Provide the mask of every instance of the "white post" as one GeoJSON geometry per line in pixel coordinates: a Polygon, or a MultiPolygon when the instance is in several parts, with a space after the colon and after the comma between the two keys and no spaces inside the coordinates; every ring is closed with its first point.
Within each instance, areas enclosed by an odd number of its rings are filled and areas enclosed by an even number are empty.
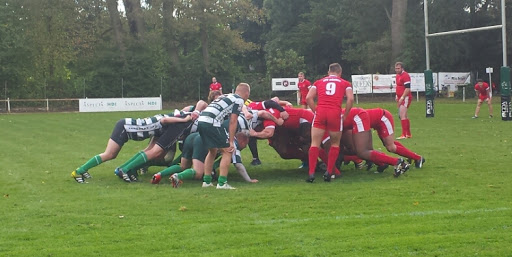
{"type": "Polygon", "coordinates": [[[416,93],[417,98],[417,102],[419,102],[419,90],[417,90],[416,93]]]}
{"type": "Polygon", "coordinates": [[[356,104],[358,104],[358,94],[356,89],[356,104]]]}
{"type": "Polygon", "coordinates": [[[489,75],[489,96],[492,97],[492,81],[491,74],[493,73],[493,69],[492,67],[488,67],[487,69],[486,67],[486,73],[490,74],[489,75]]]}
{"type": "Polygon", "coordinates": [[[465,90],[466,86],[464,84],[463,89],[463,102],[465,102],[465,90]]]}
{"type": "Polygon", "coordinates": [[[46,109],[48,113],[49,111],[49,101],[50,100],[46,99],[46,109]]]}
{"type": "Polygon", "coordinates": [[[8,113],[12,112],[11,111],[10,104],[10,100],[8,97],[7,99],[8,113]]]}

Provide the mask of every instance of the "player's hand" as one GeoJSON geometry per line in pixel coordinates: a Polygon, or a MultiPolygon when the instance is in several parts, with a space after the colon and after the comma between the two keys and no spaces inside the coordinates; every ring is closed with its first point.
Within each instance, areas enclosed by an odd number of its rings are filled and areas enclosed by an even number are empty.
{"type": "Polygon", "coordinates": [[[251,120],[253,118],[253,114],[249,112],[249,113],[245,115],[245,117],[247,120],[251,120]]]}
{"type": "Polygon", "coordinates": [[[289,117],[289,116],[288,112],[285,111],[280,113],[280,117],[284,120],[288,119],[289,117]]]}
{"type": "Polygon", "coordinates": [[[199,113],[197,112],[192,112],[190,116],[191,116],[192,120],[196,120],[199,116],[199,113]]]}
{"type": "Polygon", "coordinates": [[[249,130],[249,134],[251,137],[255,137],[257,132],[255,130],[251,129],[249,130]]]}
{"type": "Polygon", "coordinates": [[[234,143],[232,142],[230,142],[230,145],[227,149],[227,150],[229,153],[233,153],[235,149],[234,143]]]}
{"type": "Polygon", "coordinates": [[[278,118],[277,121],[277,123],[276,124],[280,126],[283,125],[284,121],[282,118],[278,118]]]}
{"type": "Polygon", "coordinates": [[[401,98],[399,98],[398,103],[399,107],[403,102],[404,100],[401,98]]]}

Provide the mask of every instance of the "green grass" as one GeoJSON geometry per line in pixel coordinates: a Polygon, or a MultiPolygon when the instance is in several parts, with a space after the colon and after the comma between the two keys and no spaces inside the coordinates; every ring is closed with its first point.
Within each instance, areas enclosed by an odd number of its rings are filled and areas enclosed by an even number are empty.
{"type": "MultiPolygon", "coordinates": [[[[486,106],[482,107],[481,118],[472,120],[475,102],[436,101],[436,117],[427,119],[424,114],[424,102],[414,102],[410,110],[413,139],[403,141],[404,145],[428,159],[423,169],[412,169],[399,178],[394,178],[390,168],[381,174],[353,169],[353,165],[342,167],[343,178],[325,184],[320,178],[313,184],[304,183],[308,172],[298,169],[299,160],[283,160],[263,141],[259,142],[262,166],[250,167],[250,151],[242,151],[250,175],[260,180],[256,185],[247,183],[232,169],[228,180],[237,190],[228,191],[200,188],[200,181],[188,181],[179,189],[173,189],[166,180],[160,185],[149,184],[150,176],[162,168],[153,166],[140,183],[126,184],[113,175],[113,169],[145,146],[147,142],[128,142],[116,159],[89,170],[94,178],[87,184],[77,184],[69,175],[72,170],[96,154],[103,151],[115,122],[124,117],[145,117],[153,113],[56,113],[0,115],[1,146],[0,151],[0,256],[322,256],[512,256],[512,158],[512,122],[503,122],[499,117],[499,103],[494,104],[496,117],[488,120],[486,106]]],[[[362,107],[384,107],[396,114],[396,107],[390,103],[364,103],[362,107]]],[[[374,133],[375,149],[385,150],[374,133]]],[[[398,132],[400,124],[395,117],[398,132]]]]}

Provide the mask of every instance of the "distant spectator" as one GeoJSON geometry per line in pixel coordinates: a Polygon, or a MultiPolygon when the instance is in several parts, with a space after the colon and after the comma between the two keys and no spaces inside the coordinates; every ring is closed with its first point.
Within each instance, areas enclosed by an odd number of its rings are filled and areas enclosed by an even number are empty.
{"type": "Polygon", "coordinates": [[[210,91],[215,90],[217,90],[221,92],[222,95],[222,87],[221,83],[217,82],[216,77],[212,77],[212,84],[211,82],[209,89],[210,87],[210,91]]]}

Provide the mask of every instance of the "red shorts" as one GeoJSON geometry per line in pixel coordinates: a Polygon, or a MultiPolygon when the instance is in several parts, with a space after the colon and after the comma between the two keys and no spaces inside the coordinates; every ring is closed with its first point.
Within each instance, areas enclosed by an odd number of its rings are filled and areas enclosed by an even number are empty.
{"type": "Polygon", "coordinates": [[[319,108],[321,109],[317,109],[315,115],[313,119],[313,127],[329,131],[343,131],[343,126],[341,109],[338,110],[329,108],[330,109],[323,108],[319,108]]]}
{"type": "Polygon", "coordinates": [[[384,111],[384,114],[378,122],[376,126],[374,128],[377,132],[380,138],[382,139],[387,137],[390,135],[394,134],[394,121],[392,115],[389,111],[384,111]]]}
{"type": "Polygon", "coordinates": [[[367,112],[362,112],[354,116],[353,121],[352,133],[355,134],[360,132],[369,131],[370,129],[370,120],[369,116],[367,112]]]}
{"type": "Polygon", "coordinates": [[[489,95],[483,95],[479,94],[479,100],[485,101],[485,100],[489,99],[489,95]]]}
{"type": "Polygon", "coordinates": [[[307,105],[306,97],[301,95],[300,101],[300,105],[307,105]]]}
{"type": "MultiPolygon", "coordinates": [[[[412,101],[412,97],[407,96],[403,99],[405,100],[397,107],[404,106],[407,108],[409,108],[409,107],[412,101]]],[[[397,103],[399,99],[398,98],[397,96],[396,99],[397,103]]]]}

